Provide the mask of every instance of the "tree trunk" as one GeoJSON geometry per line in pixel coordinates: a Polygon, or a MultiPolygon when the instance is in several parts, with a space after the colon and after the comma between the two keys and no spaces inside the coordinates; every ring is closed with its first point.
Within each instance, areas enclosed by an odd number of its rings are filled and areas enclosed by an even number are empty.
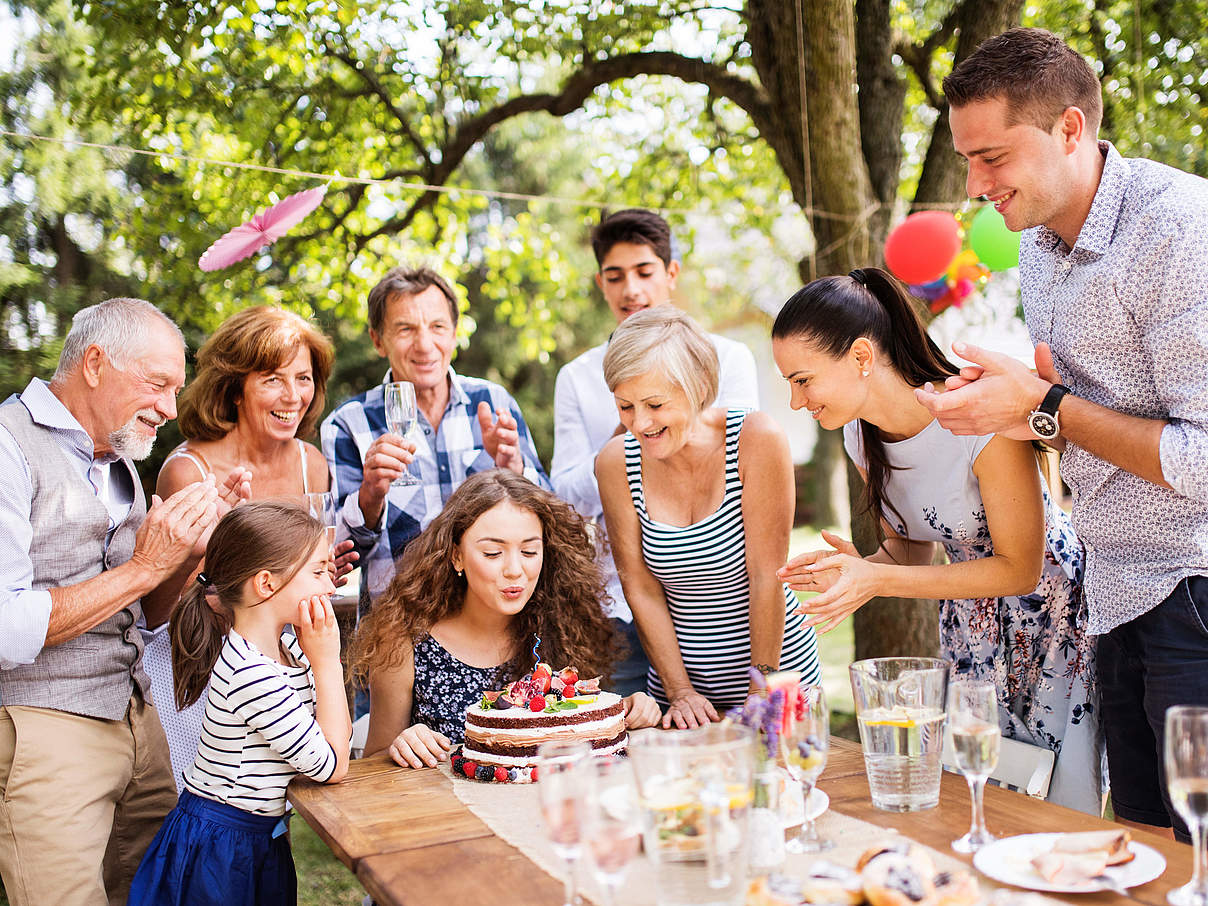
{"type": "MultiPolygon", "coordinates": [[[[895,656],[935,656],[938,651],[938,609],[935,601],[918,599],[876,598],[863,605],[853,616],[856,659],[895,656]]],[[[878,545],[872,520],[864,512],[859,499],[863,489],[863,480],[854,465],[848,464],[848,482],[852,489],[853,541],[860,553],[866,556],[874,552],[878,545]]]]}
{"type": "MultiPolygon", "coordinates": [[[[946,103],[933,129],[918,187],[914,199],[916,205],[962,201],[965,197],[965,165],[953,151],[946,103]]],[[[1018,24],[1024,0],[965,0],[956,12],[958,32],[955,63],[965,59],[985,40],[1018,24]]]]}

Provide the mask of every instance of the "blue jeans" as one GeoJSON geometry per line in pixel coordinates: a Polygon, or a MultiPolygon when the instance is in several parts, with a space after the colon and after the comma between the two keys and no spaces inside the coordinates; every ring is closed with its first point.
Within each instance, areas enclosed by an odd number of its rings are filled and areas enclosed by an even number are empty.
{"type": "Polygon", "coordinates": [[[1171,804],[1166,782],[1163,759],[1165,711],[1174,704],[1208,706],[1208,576],[1193,576],[1179,582],[1168,598],[1144,614],[1098,637],[1097,647],[1102,723],[1106,737],[1113,810],[1118,817],[1152,826],[1173,827],[1177,838],[1189,843],[1188,829],[1171,804]]]}
{"type": "Polygon", "coordinates": [[[618,633],[623,639],[628,649],[625,659],[617,663],[613,671],[611,689],[623,697],[640,691],[646,692],[647,672],[650,666],[633,623],[614,618],[610,620],[618,633]]]}

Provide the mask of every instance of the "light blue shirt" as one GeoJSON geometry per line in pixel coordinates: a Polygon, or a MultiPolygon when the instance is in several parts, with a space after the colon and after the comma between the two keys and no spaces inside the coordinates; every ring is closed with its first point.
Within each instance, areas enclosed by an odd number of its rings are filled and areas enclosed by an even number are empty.
{"type": "MultiPolygon", "coordinates": [[[[45,643],[51,609],[49,590],[33,588],[33,566],[30,554],[34,541],[31,523],[33,492],[30,471],[23,452],[9,431],[0,425],[0,670],[33,662],[45,643]]],[[[33,379],[20,396],[9,397],[2,405],[24,405],[35,423],[52,430],[70,460],[92,487],[109,512],[111,530],[125,520],[134,499],[134,489],[124,479],[125,469],[112,470],[110,466],[120,459],[112,454],[94,459],[94,441],[43,380],[33,379]]]]}

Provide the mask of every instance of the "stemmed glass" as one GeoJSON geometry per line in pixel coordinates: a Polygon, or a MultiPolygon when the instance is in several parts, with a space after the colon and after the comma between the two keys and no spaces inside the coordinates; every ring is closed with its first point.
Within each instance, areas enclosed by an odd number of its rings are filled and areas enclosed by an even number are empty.
{"type": "Polygon", "coordinates": [[[785,843],[786,850],[793,853],[808,853],[824,851],[833,847],[832,841],[822,839],[818,834],[814,820],[810,813],[809,799],[826,764],[829,746],[829,714],[822,686],[808,685],[799,689],[802,706],[801,714],[790,722],[788,730],[781,735],[781,745],[786,766],[790,774],[802,787],[804,816],[802,824],[797,833],[785,843]]]}
{"type": "Polygon", "coordinates": [[[588,800],[586,835],[595,873],[606,892],[605,906],[614,906],[618,891],[624,879],[631,861],[639,851],[643,826],[635,775],[629,761],[616,758],[593,759],[595,782],[588,800]]]}
{"type": "MultiPolygon", "coordinates": [[[[385,415],[388,431],[406,439],[417,421],[417,405],[414,385],[409,382],[401,381],[385,384],[384,399],[385,415]]],[[[417,485],[421,482],[407,469],[402,475],[391,482],[392,487],[417,485]]]]}
{"type": "Polygon", "coordinates": [[[1208,877],[1206,873],[1205,824],[1208,819],[1208,707],[1176,706],[1166,710],[1164,754],[1166,778],[1171,801],[1188,826],[1194,847],[1193,875],[1189,883],[1168,892],[1167,900],[1175,906],[1208,906],[1208,877]]]}
{"type": "Polygon", "coordinates": [[[329,547],[334,548],[338,513],[335,500],[335,495],[331,492],[311,492],[304,495],[308,511],[312,517],[324,524],[326,537],[329,547]]]}
{"type": "Polygon", "coordinates": [[[972,853],[997,839],[985,829],[983,795],[986,781],[997,765],[1001,741],[1001,733],[998,722],[997,690],[993,682],[962,680],[951,684],[949,688],[948,720],[955,752],[956,765],[969,783],[972,805],[972,814],[970,831],[950,844],[953,850],[960,853],[972,853]]]}
{"type": "Polygon", "coordinates": [[[554,851],[567,865],[565,884],[565,906],[575,906],[577,899],[575,869],[581,855],[587,805],[594,779],[590,747],[586,742],[547,742],[538,747],[538,796],[545,827],[554,851]]]}

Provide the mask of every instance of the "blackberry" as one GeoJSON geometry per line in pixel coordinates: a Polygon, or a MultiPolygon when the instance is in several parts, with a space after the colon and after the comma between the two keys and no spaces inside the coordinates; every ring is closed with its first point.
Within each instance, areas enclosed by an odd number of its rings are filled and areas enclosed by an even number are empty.
{"type": "Polygon", "coordinates": [[[478,765],[475,775],[475,778],[480,781],[490,781],[494,779],[494,769],[486,765],[478,765]]]}

